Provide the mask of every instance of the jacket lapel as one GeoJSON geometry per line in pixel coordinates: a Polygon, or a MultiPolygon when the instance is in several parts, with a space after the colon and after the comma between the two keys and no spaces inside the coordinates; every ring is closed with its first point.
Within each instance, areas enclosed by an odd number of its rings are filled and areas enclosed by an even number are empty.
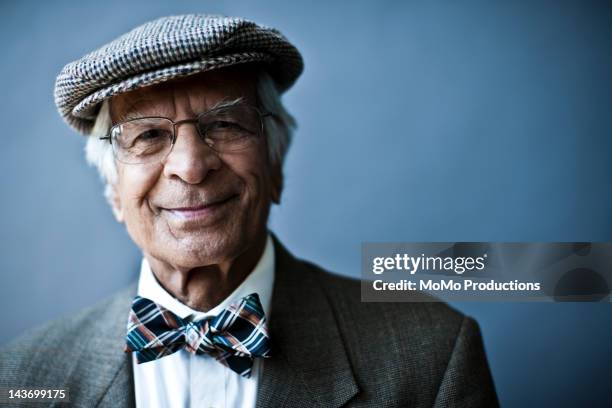
{"type": "Polygon", "coordinates": [[[257,408],[272,406],[309,407],[338,407],[350,400],[359,390],[352,372],[336,322],[334,313],[326,294],[320,286],[313,268],[307,264],[294,258],[273,234],[276,257],[275,281],[273,290],[271,312],[269,318],[270,335],[273,343],[273,357],[264,360],[258,393],[257,408]]]}
{"type": "Polygon", "coordinates": [[[131,408],[135,407],[135,400],[133,376],[132,365],[132,361],[129,354],[126,357],[120,367],[105,393],[103,395],[98,407],[103,408],[131,408]]]}
{"type": "Polygon", "coordinates": [[[89,338],[89,342],[79,357],[74,370],[70,375],[68,381],[69,395],[71,406],[80,407],[134,407],[135,403],[131,362],[131,355],[123,352],[125,340],[127,318],[131,305],[132,300],[136,293],[136,283],[133,283],[118,294],[109,302],[94,311],[95,322],[90,326],[85,328],[82,334],[83,338],[89,338]]]}

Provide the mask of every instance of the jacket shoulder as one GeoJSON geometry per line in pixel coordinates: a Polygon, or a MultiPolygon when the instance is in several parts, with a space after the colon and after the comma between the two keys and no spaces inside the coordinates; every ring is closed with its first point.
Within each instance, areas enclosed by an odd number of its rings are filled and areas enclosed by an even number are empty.
{"type": "MultiPolygon", "coordinates": [[[[107,330],[112,331],[116,323],[116,314],[118,310],[125,311],[125,304],[135,290],[135,286],[132,284],[117,293],[101,300],[81,311],[58,318],[39,326],[29,329],[5,345],[0,350],[0,384],[7,386],[25,385],[42,386],[46,383],[55,382],[63,375],[67,375],[75,356],[88,352],[88,348],[92,339],[96,335],[103,335],[107,330]]],[[[127,314],[125,320],[127,325],[127,314]]]]}

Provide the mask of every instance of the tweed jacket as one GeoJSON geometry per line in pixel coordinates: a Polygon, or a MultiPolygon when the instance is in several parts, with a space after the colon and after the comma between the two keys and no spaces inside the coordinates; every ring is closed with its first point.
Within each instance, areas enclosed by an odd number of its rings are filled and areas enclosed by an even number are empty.
{"type": "MultiPolygon", "coordinates": [[[[269,323],[273,357],[265,360],[259,386],[256,405],[262,407],[496,407],[498,403],[477,322],[442,303],[365,303],[360,301],[360,281],[328,273],[314,264],[296,259],[274,236],[276,272],[269,323]]],[[[0,350],[0,387],[43,387],[68,389],[70,402],[67,406],[123,408],[135,406],[131,356],[124,351],[127,318],[136,289],[136,281],[119,293],[72,316],[64,317],[23,334],[0,350]]],[[[47,402],[51,406],[66,406],[59,403],[47,402]]]]}

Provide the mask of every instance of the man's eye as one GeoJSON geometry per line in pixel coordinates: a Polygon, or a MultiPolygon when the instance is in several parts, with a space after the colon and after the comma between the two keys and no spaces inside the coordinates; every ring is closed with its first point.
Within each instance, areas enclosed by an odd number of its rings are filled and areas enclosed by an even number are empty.
{"type": "Polygon", "coordinates": [[[138,135],[136,139],[139,141],[149,141],[161,139],[169,137],[169,131],[168,131],[164,129],[150,129],[138,134],[138,135]]]}
{"type": "Polygon", "coordinates": [[[227,121],[223,121],[219,120],[220,121],[215,121],[207,124],[204,126],[205,130],[211,131],[220,130],[236,130],[245,131],[246,129],[238,123],[234,122],[227,121]]]}

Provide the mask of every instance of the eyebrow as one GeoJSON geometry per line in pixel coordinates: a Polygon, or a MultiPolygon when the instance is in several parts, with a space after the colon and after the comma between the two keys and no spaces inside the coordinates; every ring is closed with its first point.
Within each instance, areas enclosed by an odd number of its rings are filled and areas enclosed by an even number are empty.
{"type": "Polygon", "coordinates": [[[245,98],[241,96],[232,100],[223,99],[219,101],[209,108],[208,110],[211,110],[223,107],[230,107],[242,104],[245,102],[245,98]]]}
{"type": "Polygon", "coordinates": [[[140,118],[147,117],[155,117],[159,115],[153,115],[150,113],[146,113],[137,109],[133,110],[130,110],[125,114],[120,117],[118,122],[122,122],[140,118]]]}

